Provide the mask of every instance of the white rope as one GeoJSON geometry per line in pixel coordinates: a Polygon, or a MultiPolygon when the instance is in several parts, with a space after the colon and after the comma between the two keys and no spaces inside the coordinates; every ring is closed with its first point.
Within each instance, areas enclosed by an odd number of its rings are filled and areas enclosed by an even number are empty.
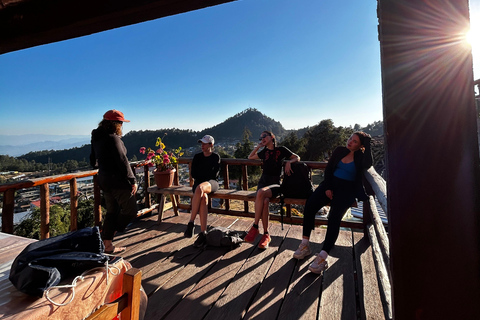
{"type": "MultiPolygon", "coordinates": [[[[75,296],[75,290],[78,281],[84,281],[85,275],[95,270],[100,269],[102,270],[105,269],[106,273],[106,282],[105,291],[108,287],[109,272],[110,273],[115,276],[121,274],[121,269],[116,266],[109,266],[108,259],[105,264],[105,268],[97,268],[91,269],[84,272],[79,276],[75,277],[71,284],[67,285],[55,286],[48,288],[45,292],[45,296],[48,301],[53,304],[57,306],[63,306],[67,305],[72,302],[75,296]],[[58,303],[54,301],[50,298],[49,293],[51,289],[60,289],[62,288],[71,288],[72,292],[71,297],[69,301],[64,303],[58,303]]],[[[123,258],[122,261],[123,263],[123,258]]]]}

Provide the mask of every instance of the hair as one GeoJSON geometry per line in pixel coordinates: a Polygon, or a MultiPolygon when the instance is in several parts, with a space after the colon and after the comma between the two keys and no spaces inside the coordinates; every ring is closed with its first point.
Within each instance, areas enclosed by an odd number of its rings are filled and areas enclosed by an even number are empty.
{"type": "Polygon", "coordinates": [[[352,134],[356,134],[359,138],[360,142],[363,147],[365,139],[367,137],[371,138],[372,137],[368,134],[362,131],[357,131],[352,134]]]}
{"type": "Polygon", "coordinates": [[[276,143],[275,134],[274,136],[273,132],[266,130],[265,130],[261,133],[265,133],[272,137],[272,142],[274,146],[275,147],[276,147],[276,143]]]}
{"type": "Polygon", "coordinates": [[[111,134],[115,134],[121,137],[123,133],[122,132],[122,126],[123,122],[119,121],[106,120],[102,120],[99,124],[99,128],[100,126],[103,127],[106,131],[107,133],[111,134]]]}

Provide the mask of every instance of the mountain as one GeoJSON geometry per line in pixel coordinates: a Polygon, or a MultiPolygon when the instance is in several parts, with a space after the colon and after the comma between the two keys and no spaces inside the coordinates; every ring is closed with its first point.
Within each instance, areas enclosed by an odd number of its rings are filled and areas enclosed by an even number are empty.
{"type": "Polygon", "coordinates": [[[71,135],[43,135],[0,135],[0,154],[16,157],[31,152],[46,150],[61,150],[76,147],[90,143],[90,136],[78,135],[79,136],[71,135]],[[9,144],[6,144],[7,140],[9,144]]]}
{"type": "MultiPolygon", "coordinates": [[[[264,130],[271,130],[277,137],[277,141],[279,141],[292,131],[287,130],[278,122],[255,109],[249,108],[239,113],[219,124],[210,128],[199,131],[172,129],[149,130],[143,131],[132,131],[125,135],[122,139],[128,151],[128,158],[130,159],[134,156],[142,160],[145,156],[139,153],[140,147],[149,147],[154,148],[157,137],[162,137],[167,149],[172,149],[180,147],[187,149],[198,145],[197,141],[205,134],[211,134],[215,139],[215,144],[231,144],[241,141],[245,127],[252,133],[251,140],[256,140],[264,130]]],[[[66,162],[67,160],[88,161],[90,152],[90,144],[79,147],[75,147],[71,149],[56,151],[51,151],[31,152],[20,157],[29,161],[33,161],[46,164],[49,160],[53,163],[57,163],[66,162]]]]}

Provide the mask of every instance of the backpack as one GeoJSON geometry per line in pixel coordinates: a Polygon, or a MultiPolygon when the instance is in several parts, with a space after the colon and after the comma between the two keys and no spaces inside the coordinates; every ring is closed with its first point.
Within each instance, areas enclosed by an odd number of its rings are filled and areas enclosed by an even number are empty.
{"type": "Polygon", "coordinates": [[[281,184],[280,191],[281,197],[286,198],[291,198],[306,199],[312,194],[314,190],[313,185],[311,181],[311,169],[304,163],[300,163],[296,162],[290,165],[293,171],[290,175],[284,174],[283,180],[281,184]]]}
{"type": "Polygon", "coordinates": [[[314,189],[311,179],[311,169],[304,163],[294,162],[296,163],[291,164],[292,173],[290,175],[284,174],[279,193],[280,199],[280,207],[279,209],[281,217],[282,231],[283,229],[283,216],[284,212],[283,208],[284,204],[284,199],[287,198],[308,199],[311,194],[313,193],[314,189]]]}
{"type": "Polygon", "coordinates": [[[31,243],[16,257],[11,267],[9,279],[18,290],[27,294],[35,296],[42,297],[44,292],[50,287],[55,286],[67,278],[76,276],[87,270],[97,267],[103,267],[108,260],[108,256],[104,255],[104,245],[98,227],[86,228],[50,238],[31,243]]]}
{"type": "Polygon", "coordinates": [[[227,228],[223,227],[214,227],[209,229],[206,235],[206,239],[207,245],[219,247],[235,247],[239,245],[244,241],[243,239],[246,235],[246,231],[239,231],[231,230],[227,228]]]}

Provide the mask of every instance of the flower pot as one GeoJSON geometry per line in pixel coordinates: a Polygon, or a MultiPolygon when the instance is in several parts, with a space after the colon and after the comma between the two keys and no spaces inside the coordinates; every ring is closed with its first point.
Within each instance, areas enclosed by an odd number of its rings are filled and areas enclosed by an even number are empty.
{"type": "Polygon", "coordinates": [[[172,186],[173,182],[174,176],[176,169],[168,169],[170,170],[163,171],[159,171],[155,170],[154,173],[154,178],[158,189],[159,188],[166,188],[172,186]]]}

